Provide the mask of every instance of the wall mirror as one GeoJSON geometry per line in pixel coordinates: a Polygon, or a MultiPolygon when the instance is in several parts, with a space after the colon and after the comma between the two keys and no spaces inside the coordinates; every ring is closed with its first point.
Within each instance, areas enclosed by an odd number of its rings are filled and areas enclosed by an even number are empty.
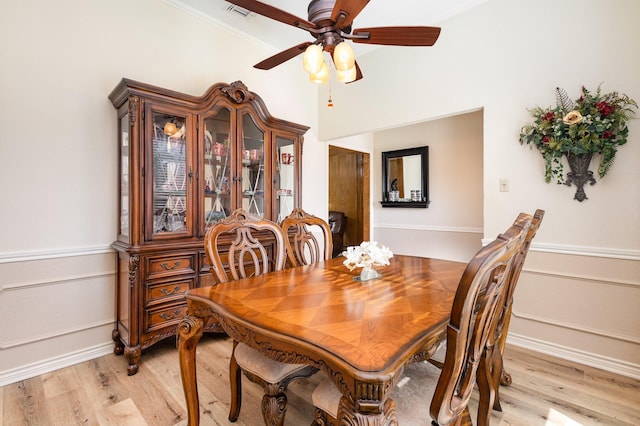
{"type": "Polygon", "coordinates": [[[429,203],[428,182],[428,146],[382,152],[382,207],[400,207],[427,208],[429,203]]]}

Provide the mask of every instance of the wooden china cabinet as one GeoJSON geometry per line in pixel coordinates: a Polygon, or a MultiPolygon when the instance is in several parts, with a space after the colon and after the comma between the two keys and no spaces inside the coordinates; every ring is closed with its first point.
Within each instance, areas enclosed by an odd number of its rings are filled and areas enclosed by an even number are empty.
{"type": "MultiPolygon", "coordinates": [[[[119,233],[112,246],[117,252],[116,326],[113,333],[116,354],[124,354],[128,362],[128,375],[137,373],[142,351],[162,339],[175,335],[178,322],[186,312],[185,291],[191,288],[215,284],[203,249],[203,237],[207,228],[241,206],[254,215],[279,222],[300,204],[302,142],[308,127],[271,117],[260,97],[240,82],[215,84],[201,97],[184,94],[123,78],[109,97],[118,112],[119,158],[119,233]]],[[[207,331],[222,331],[214,324],[208,324],[207,331]]]]}

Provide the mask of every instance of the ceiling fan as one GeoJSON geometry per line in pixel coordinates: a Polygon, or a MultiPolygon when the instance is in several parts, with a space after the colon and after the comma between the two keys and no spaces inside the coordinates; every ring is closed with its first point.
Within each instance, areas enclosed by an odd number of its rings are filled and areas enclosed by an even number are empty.
{"type": "Polygon", "coordinates": [[[276,54],[253,66],[259,69],[268,70],[304,52],[303,64],[313,82],[324,83],[328,75],[328,70],[324,61],[322,51],[328,52],[331,56],[340,81],[347,83],[361,79],[363,74],[354,58],[353,50],[345,40],[350,40],[355,43],[404,46],[433,46],[440,34],[440,27],[414,26],[395,26],[352,29],[353,21],[370,0],[312,0],[308,6],[308,21],[287,12],[256,0],[226,0],[231,3],[258,14],[307,31],[315,38],[315,42],[304,42],[276,54]]]}

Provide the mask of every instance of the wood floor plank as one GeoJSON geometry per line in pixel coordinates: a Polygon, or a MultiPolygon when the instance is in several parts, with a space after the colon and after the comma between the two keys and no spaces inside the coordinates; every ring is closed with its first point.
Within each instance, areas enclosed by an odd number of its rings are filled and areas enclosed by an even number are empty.
{"type": "Polygon", "coordinates": [[[149,425],[138,409],[139,404],[134,403],[133,399],[126,399],[108,407],[106,410],[108,424],[116,425],[139,426],[145,426],[149,425]]]}
{"type": "MultiPolygon", "coordinates": [[[[608,386],[613,383],[608,379],[607,385],[596,383],[590,378],[594,375],[587,375],[580,366],[573,366],[570,374],[566,375],[567,369],[558,365],[558,361],[553,361],[553,365],[540,359],[537,363],[522,368],[525,364],[516,364],[510,371],[513,379],[516,383],[536,389],[541,394],[546,395],[549,400],[560,401],[567,406],[584,406],[589,407],[598,406],[600,415],[609,419],[617,419],[630,424],[640,424],[638,407],[640,403],[640,390],[637,385],[633,387],[628,381],[620,379],[619,386],[608,386]],[[625,396],[629,394],[639,396],[636,401],[630,400],[625,396]]],[[[510,364],[506,363],[508,370],[510,364]]]]}
{"type": "MultiPolygon", "coordinates": [[[[5,426],[64,426],[77,424],[103,426],[159,426],[186,425],[187,417],[175,340],[168,339],[144,351],[139,373],[127,377],[125,357],[109,355],[16,383],[0,388],[0,425],[5,426]]],[[[640,426],[640,381],[508,345],[504,363],[514,380],[510,387],[501,387],[502,413],[493,411],[490,423],[494,426],[640,426]]],[[[197,374],[200,398],[201,426],[233,425],[227,421],[230,399],[228,368],[232,342],[222,335],[204,335],[197,349],[197,374]]],[[[315,409],[310,402],[311,394],[322,378],[321,373],[289,384],[287,394],[289,402],[284,426],[309,425],[315,409]]],[[[407,367],[407,374],[411,374],[411,392],[405,392],[398,403],[401,426],[428,426],[430,401],[426,401],[418,379],[423,376],[407,367]]],[[[262,424],[260,404],[263,392],[261,387],[243,378],[243,405],[236,426],[256,426],[262,424]]],[[[473,393],[470,405],[473,413],[477,408],[477,392],[473,393]]]]}
{"type": "Polygon", "coordinates": [[[5,425],[46,425],[51,424],[48,418],[46,407],[48,403],[44,395],[41,378],[37,377],[29,380],[22,381],[10,386],[4,394],[4,407],[3,420],[5,425]]]}

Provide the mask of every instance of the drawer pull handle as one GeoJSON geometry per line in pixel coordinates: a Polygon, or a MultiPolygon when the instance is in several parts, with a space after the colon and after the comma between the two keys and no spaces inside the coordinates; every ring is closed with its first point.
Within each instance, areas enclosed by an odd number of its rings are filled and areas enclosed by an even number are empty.
{"type": "Polygon", "coordinates": [[[166,289],[168,288],[162,288],[161,291],[162,294],[168,296],[168,295],[172,295],[178,293],[180,289],[180,286],[176,286],[171,290],[166,289]]]}
{"type": "Polygon", "coordinates": [[[162,319],[167,320],[173,319],[181,315],[181,310],[178,309],[173,312],[173,315],[168,314],[166,313],[162,313],[160,316],[162,319]]]}
{"type": "Polygon", "coordinates": [[[173,265],[170,265],[166,263],[162,263],[160,266],[164,269],[167,270],[171,270],[176,268],[180,266],[180,262],[179,261],[175,261],[173,265]]]}

